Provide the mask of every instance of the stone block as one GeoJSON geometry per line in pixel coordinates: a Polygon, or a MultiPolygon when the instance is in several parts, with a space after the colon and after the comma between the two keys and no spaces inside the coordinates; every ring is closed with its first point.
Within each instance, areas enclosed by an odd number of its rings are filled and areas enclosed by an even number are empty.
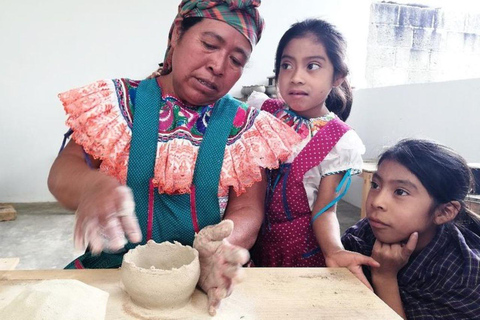
{"type": "Polygon", "coordinates": [[[384,3],[373,3],[370,8],[370,12],[371,22],[375,24],[383,24],[396,25],[398,24],[399,6],[398,4],[384,3]]]}
{"type": "Polygon", "coordinates": [[[445,22],[444,16],[445,12],[441,9],[440,8],[436,8],[435,10],[433,24],[433,28],[436,29],[444,29],[444,20],[445,22]]]}
{"type": "Polygon", "coordinates": [[[464,50],[465,37],[463,32],[454,32],[452,31],[447,33],[446,38],[446,45],[445,50],[452,52],[463,52],[464,50]]]}
{"type": "Polygon", "coordinates": [[[434,19],[436,14],[435,9],[431,8],[427,8],[415,6],[401,6],[399,13],[399,25],[406,26],[416,27],[421,28],[433,28],[434,24],[434,19]]]}
{"type": "Polygon", "coordinates": [[[442,19],[441,24],[443,29],[450,31],[459,32],[464,32],[467,18],[467,14],[463,12],[450,10],[452,11],[444,11],[442,15],[442,19]]]}
{"type": "Polygon", "coordinates": [[[12,205],[4,204],[0,204],[0,221],[8,221],[16,219],[17,213],[13,206],[12,205]]]}
{"type": "Polygon", "coordinates": [[[368,41],[370,44],[382,46],[393,47],[411,47],[413,40],[413,28],[409,27],[396,26],[388,25],[372,25],[371,23],[369,31],[369,37],[368,41]]]}
{"type": "Polygon", "coordinates": [[[409,69],[414,70],[424,70],[429,69],[430,61],[430,51],[422,50],[411,50],[410,58],[409,69]]]}
{"type": "Polygon", "coordinates": [[[397,68],[401,68],[408,69],[410,65],[410,62],[411,48],[397,48],[395,52],[395,67],[397,68]]]}
{"type": "Polygon", "coordinates": [[[467,53],[473,53],[478,52],[480,53],[478,50],[480,45],[480,35],[475,34],[471,33],[464,33],[464,52],[467,53]]]}
{"type": "Polygon", "coordinates": [[[480,34],[480,14],[478,13],[469,13],[467,16],[465,28],[465,32],[468,33],[476,34],[480,34]]]}
{"type": "Polygon", "coordinates": [[[416,50],[437,50],[437,51],[441,50],[442,44],[442,33],[441,33],[434,29],[428,28],[419,28],[413,30],[413,39],[412,48],[416,50]]]}
{"type": "Polygon", "coordinates": [[[395,64],[395,53],[396,49],[392,47],[372,46],[368,46],[367,51],[367,68],[375,67],[393,67],[395,64]]]}

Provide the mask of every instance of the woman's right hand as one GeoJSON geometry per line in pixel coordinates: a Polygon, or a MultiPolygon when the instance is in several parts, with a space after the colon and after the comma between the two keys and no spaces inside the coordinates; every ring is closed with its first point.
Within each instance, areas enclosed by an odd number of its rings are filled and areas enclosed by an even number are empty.
{"type": "Polygon", "coordinates": [[[127,242],[126,237],[133,243],[137,243],[141,241],[142,237],[141,231],[134,210],[135,208],[132,191],[126,186],[119,184],[117,180],[111,177],[95,172],[95,177],[92,181],[91,185],[87,188],[81,197],[76,212],[76,219],[74,235],[75,248],[84,250],[87,244],[90,248],[92,254],[98,254],[103,251],[115,252],[123,248],[127,242]]]}

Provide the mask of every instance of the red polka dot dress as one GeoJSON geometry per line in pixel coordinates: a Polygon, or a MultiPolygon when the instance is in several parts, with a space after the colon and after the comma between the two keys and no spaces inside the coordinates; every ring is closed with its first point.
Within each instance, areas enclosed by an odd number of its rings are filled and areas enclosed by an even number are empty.
{"type": "MultiPolygon", "coordinates": [[[[252,252],[252,256],[255,266],[272,267],[320,267],[325,266],[325,260],[317,241],[311,224],[312,206],[317,194],[308,188],[308,176],[318,169],[323,160],[327,158],[338,142],[347,132],[354,131],[332,113],[328,117],[314,123],[318,127],[313,129],[311,119],[303,119],[289,110],[285,110],[283,104],[280,100],[269,99],[263,103],[262,109],[273,114],[296,129],[301,136],[306,136],[306,131],[314,136],[305,140],[305,145],[294,158],[282,164],[279,169],[267,171],[268,187],[266,199],[266,214],[263,226],[252,252]]],[[[357,163],[351,164],[344,160],[337,163],[338,172],[354,169],[354,171],[360,172],[362,162],[361,157],[363,145],[358,137],[360,153],[352,158],[357,163]]],[[[317,171],[318,176],[314,183],[317,190],[322,173],[317,171]]]]}

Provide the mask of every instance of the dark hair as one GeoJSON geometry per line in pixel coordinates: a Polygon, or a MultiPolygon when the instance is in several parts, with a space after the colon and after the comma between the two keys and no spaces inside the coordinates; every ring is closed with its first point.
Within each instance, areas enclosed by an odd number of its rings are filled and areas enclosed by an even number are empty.
{"type": "Polygon", "coordinates": [[[378,161],[378,165],[387,160],[391,160],[397,162],[405,167],[415,175],[433,198],[435,206],[448,203],[452,201],[457,201],[461,204],[461,208],[454,222],[459,226],[468,228],[480,235],[480,216],[473,212],[467,207],[464,201],[468,193],[473,191],[474,185],[473,175],[465,159],[453,150],[436,142],[422,139],[404,139],[383,153],[378,161]]]}
{"type": "Polygon", "coordinates": [[[204,19],[203,17],[186,17],[188,18],[184,18],[181,22],[180,31],[181,32],[180,37],[181,38],[185,32],[193,26],[198,23],[204,19]]]}
{"type": "MultiPolygon", "coordinates": [[[[323,20],[317,19],[309,19],[293,24],[285,33],[282,37],[277,48],[275,60],[275,79],[278,81],[281,59],[285,48],[292,39],[304,37],[308,35],[313,35],[325,48],[328,57],[334,68],[334,79],[347,76],[349,72],[348,66],[345,61],[346,55],[346,42],[342,34],[331,24],[323,20]]],[[[337,115],[341,120],[345,121],[348,117],[350,113],[353,100],[352,97],[352,89],[346,79],[340,86],[332,89],[326,101],[326,107],[337,115]]]]}

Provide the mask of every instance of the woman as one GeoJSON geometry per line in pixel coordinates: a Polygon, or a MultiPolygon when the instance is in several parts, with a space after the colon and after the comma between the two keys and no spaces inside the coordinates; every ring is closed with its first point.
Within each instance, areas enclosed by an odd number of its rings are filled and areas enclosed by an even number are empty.
{"type": "Polygon", "coordinates": [[[70,264],[68,268],[106,268],[119,267],[125,252],[139,242],[144,243],[150,239],[157,241],[178,241],[198,248],[201,266],[200,285],[208,295],[209,311],[213,315],[221,300],[231,292],[233,282],[239,279],[240,266],[248,261],[248,249],[253,245],[262,221],[265,187],[262,168],[276,166],[288,157],[290,148],[297,140],[295,133],[272,117],[249,108],[226,95],[241,75],[253,48],[260,38],[264,23],[257,10],[260,1],[186,1],[180,3],[179,12],[171,28],[167,52],[160,76],[139,82],[126,79],[104,80],[59,95],[68,115],[67,123],[73,131],[72,139],[53,164],[49,178],[49,188],[59,202],[68,208],[76,210],[75,242],[78,247],[88,243],[87,252],[70,264]]]}

